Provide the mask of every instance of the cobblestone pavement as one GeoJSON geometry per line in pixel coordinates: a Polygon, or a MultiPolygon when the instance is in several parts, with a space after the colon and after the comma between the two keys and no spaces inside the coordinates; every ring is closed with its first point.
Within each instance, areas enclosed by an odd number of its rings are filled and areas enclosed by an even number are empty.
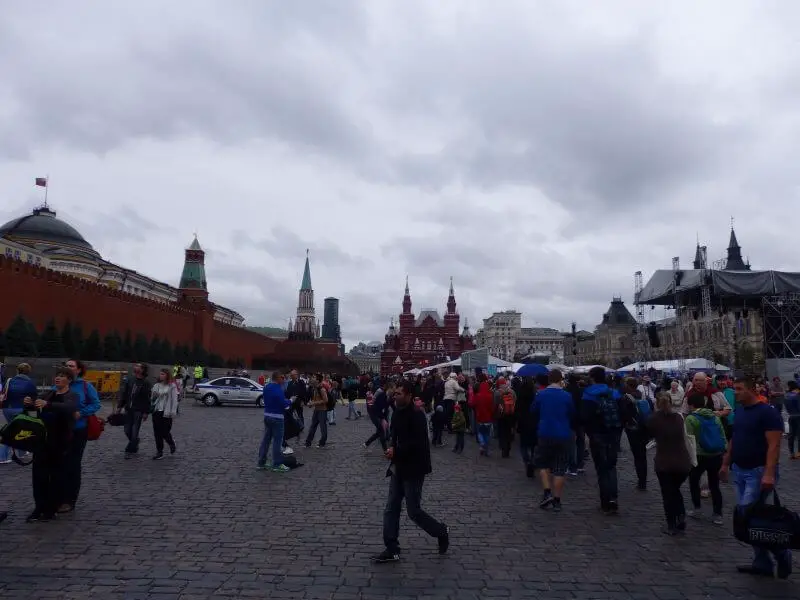
{"type": "MultiPolygon", "coordinates": [[[[735,573],[735,564],[748,561],[750,552],[731,537],[729,521],[723,529],[706,522],[692,523],[684,539],[661,536],[662,513],[656,482],[646,494],[633,491],[632,461],[624,459],[621,470],[621,516],[609,518],[598,514],[595,484],[590,474],[568,483],[562,514],[545,513],[536,507],[540,488],[524,476],[518,459],[479,459],[471,441],[464,456],[456,456],[447,449],[434,449],[434,473],[426,483],[424,506],[451,526],[452,543],[449,555],[440,558],[432,541],[403,516],[401,542],[405,551],[401,564],[371,565],[369,555],[381,550],[381,516],[386,494],[385,463],[377,446],[364,451],[360,444],[371,431],[367,421],[349,422],[340,408],[338,425],[330,428],[331,448],[297,451],[305,467],[284,475],[255,470],[255,455],[262,427],[259,409],[188,405],[174,424],[179,453],[161,462],[150,461],[153,444],[149,421],[143,430],[141,456],[123,461],[124,432],[111,428],[87,449],[80,510],[53,523],[25,524],[24,517],[31,508],[30,469],[7,464],[1,467],[0,506],[10,506],[11,516],[0,527],[3,557],[0,561],[0,599],[90,598],[115,599],[276,598],[353,600],[515,598],[566,599],[669,599],[800,598],[800,588],[791,581],[758,581],[735,573]]],[[[799,509],[797,463],[785,466],[782,484],[784,502],[799,509]]],[[[726,509],[730,507],[731,489],[726,489],[726,509]]]]}

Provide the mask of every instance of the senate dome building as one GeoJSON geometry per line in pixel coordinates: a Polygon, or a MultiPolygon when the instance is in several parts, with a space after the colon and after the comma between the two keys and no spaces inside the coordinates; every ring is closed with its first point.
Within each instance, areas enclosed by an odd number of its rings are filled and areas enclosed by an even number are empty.
{"type": "MultiPolygon", "coordinates": [[[[151,300],[167,303],[178,303],[181,291],[173,286],[105,260],[73,226],[58,218],[56,212],[46,204],[28,214],[12,220],[0,226],[0,252],[8,258],[25,262],[67,274],[151,300]]],[[[190,286],[206,289],[205,272],[202,264],[203,252],[196,237],[187,250],[187,259],[182,277],[181,288],[185,285],[184,279],[200,278],[190,286]],[[200,255],[199,264],[191,264],[189,257],[194,254],[200,255]]],[[[241,327],[244,321],[242,315],[228,308],[213,304],[215,321],[241,327]]]]}

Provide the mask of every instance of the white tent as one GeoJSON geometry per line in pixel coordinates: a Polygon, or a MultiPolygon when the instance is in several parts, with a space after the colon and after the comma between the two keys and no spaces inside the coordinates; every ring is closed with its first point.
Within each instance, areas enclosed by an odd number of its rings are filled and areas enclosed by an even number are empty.
{"type": "Polygon", "coordinates": [[[608,367],[601,365],[580,365],[571,368],[572,372],[580,374],[585,374],[589,372],[592,368],[598,367],[602,368],[607,372],[613,372],[614,370],[608,367]]]}
{"type": "Polygon", "coordinates": [[[423,372],[422,369],[415,368],[404,372],[403,375],[415,375],[419,374],[423,372]]]}
{"type": "Polygon", "coordinates": [[[700,358],[693,358],[682,360],[666,360],[637,363],[632,363],[617,370],[620,372],[631,372],[635,370],[638,372],[645,371],[652,368],[660,372],[677,372],[683,370],[687,371],[694,370],[730,371],[730,368],[724,365],[714,363],[708,359],[700,358]]]}
{"type": "MultiPolygon", "coordinates": [[[[549,364],[544,366],[546,366],[548,370],[558,369],[563,373],[567,373],[571,372],[572,368],[562,364],[549,364]]],[[[509,369],[514,373],[515,373],[526,364],[524,363],[513,363],[509,369]]]]}
{"type": "MultiPolygon", "coordinates": [[[[427,372],[442,368],[457,367],[461,367],[461,358],[455,360],[430,366],[423,369],[422,371],[427,372]]],[[[493,356],[489,356],[488,361],[490,365],[495,365],[498,369],[498,370],[511,367],[513,364],[493,356]]]]}

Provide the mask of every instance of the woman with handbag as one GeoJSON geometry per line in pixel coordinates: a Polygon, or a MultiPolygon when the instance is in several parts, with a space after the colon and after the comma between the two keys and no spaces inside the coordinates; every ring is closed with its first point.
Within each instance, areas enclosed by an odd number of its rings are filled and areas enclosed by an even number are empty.
{"type": "Polygon", "coordinates": [[[674,410],[670,394],[661,391],[656,398],[656,410],[646,423],[646,431],[656,441],[656,452],[654,460],[654,469],[660,486],[666,521],[666,525],[661,531],[668,535],[684,534],[686,526],[686,512],[681,487],[688,477],[693,465],[692,458],[696,453],[690,453],[687,447],[687,436],[683,417],[674,410]]]}
{"type": "Polygon", "coordinates": [[[157,381],[152,387],[151,393],[152,405],[152,423],[157,452],[152,460],[160,460],[164,458],[164,441],[169,445],[171,455],[175,453],[176,447],[171,431],[173,419],[178,410],[178,392],[169,370],[165,368],[160,370],[157,381]]]}
{"type": "Polygon", "coordinates": [[[58,513],[69,513],[75,509],[81,486],[82,472],[82,461],[88,438],[88,420],[94,418],[100,407],[100,400],[96,389],[92,384],[83,379],[86,370],[84,364],[79,359],[68,359],[64,365],[73,375],[70,385],[70,391],[77,397],[77,407],[72,438],[70,442],[64,466],[65,470],[64,483],[62,491],[62,498],[58,508],[58,513]]]}

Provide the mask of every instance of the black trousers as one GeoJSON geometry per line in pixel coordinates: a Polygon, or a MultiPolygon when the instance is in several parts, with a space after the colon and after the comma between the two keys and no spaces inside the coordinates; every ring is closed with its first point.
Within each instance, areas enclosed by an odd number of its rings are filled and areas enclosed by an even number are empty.
{"type": "Polygon", "coordinates": [[[312,420],[306,440],[306,446],[310,446],[314,439],[318,426],[321,431],[321,437],[318,443],[321,446],[325,446],[327,442],[327,430],[328,426],[327,419],[327,411],[320,411],[315,409],[312,416],[312,420]]]}
{"type": "Polygon", "coordinates": [[[171,433],[173,419],[170,417],[164,417],[164,411],[158,411],[153,413],[152,420],[153,429],[157,452],[160,454],[163,452],[165,440],[171,449],[174,447],[175,443],[171,433]]]}
{"type": "Polygon", "coordinates": [[[446,526],[435,519],[423,510],[421,505],[424,476],[417,478],[401,478],[396,473],[391,476],[389,494],[383,516],[383,537],[386,548],[391,552],[400,553],[399,538],[399,530],[402,502],[405,497],[408,517],[431,537],[440,537],[446,533],[446,526]]]}
{"type": "Polygon", "coordinates": [[[454,450],[459,451],[463,451],[465,442],[465,431],[457,431],[456,434],[456,441],[455,445],[454,450]]]}
{"type": "Polygon", "coordinates": [[[681,487],[683,483],[688,477],[688,473],[663,472],[655,471],[660,485],[665,516],[668,527],[674,529],[681,522],[685,520],[685,509],[684,500],[681,491],[681,487]]]}
{"type": "Polygon", "coordinates": [[[67,448],[55,447],[48,447],[34,453],[32,468],[32,484],[35,507],[38,512],[49,515],[55,514],[63,495],[62,489],[65,482],[65,468],[67,448]]]}
{"type": "Polygon", "coordinates": [[[387,448],[386,432],[380,419],[370,416],[371,421],[375,427],[375,433],[371,436],[365,441],[365,445],[367,446],[371,445],[374,441],[379,440],[384,452],[387,448]]]}
{"type": "Polygon", "coordinates": [[[647,454],[646,447],[648,440],[647,435],[640,430],[625,430],[634,461],[634,465],[638,482],[638,487],[643,489],[646,488],[648,471],[647,454]]]}
{"type": "Polygon", "coordinates": [[[82,470],[82,460],[87,442],[87,427],[74,430],[73,436],[64,459],[64,466],[63,485],[61,490],[62,496],[61,504],[67,504],[74,507],[77,502],[81,486],[82,470]]]}
{"type": "Polygon", "coordinates": [[[713,511],[714,515],[721,515],[722,511],[723,499],[720,487],[719,474],[723,460],[723,454],[709,456],[697,455],[698,465],[691,470],[689,477],[689,487],[693,506],[697,509],[701,508],[701,498],[700,481],[703,474],[707,472],[707,477],[710,494],[712,499],[713,511]]]}
{"type": "Polygon", "coordinates": [[[510,452],[513,439],[513,418],[504,417],[497,420],[498,440],[502,457],[506,458],[510,456],[510,452]]]}

